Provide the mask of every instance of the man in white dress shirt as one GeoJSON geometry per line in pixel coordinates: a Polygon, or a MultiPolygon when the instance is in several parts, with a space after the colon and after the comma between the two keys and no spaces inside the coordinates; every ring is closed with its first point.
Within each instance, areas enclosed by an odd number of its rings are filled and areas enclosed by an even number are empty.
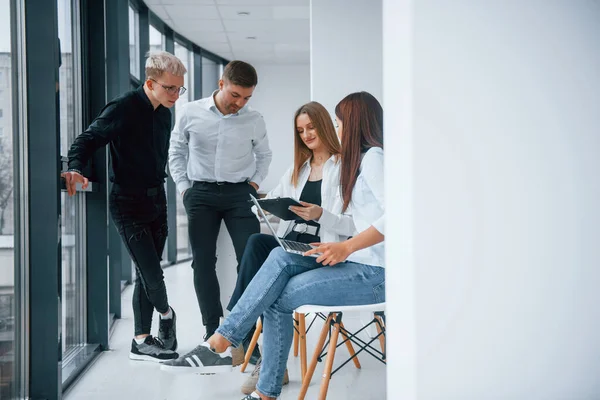
{"type": "Polygon", "coordinates": [[[217,90],[209,97],[185,104],[177,111],[175,127],[171,135],[169,154],[169,170],[180,194],[187,212],[189,236],[193,255],[194,285],[206,332],[206,337],[210,337],[218,326],[223,313],[220,297],[220,290],[216,272],[216,243],[222,219],[224,220],[234,245],[238,266],[249,236],[260,231],[259,221],[250,209],[249,194],[256,196],[259,185],[267,175],[272,156],[268,141],[265,123],[261,114],[247,106],[258,80],[254,67],[242,61],[232,61],[225,67],[217,90]]]}

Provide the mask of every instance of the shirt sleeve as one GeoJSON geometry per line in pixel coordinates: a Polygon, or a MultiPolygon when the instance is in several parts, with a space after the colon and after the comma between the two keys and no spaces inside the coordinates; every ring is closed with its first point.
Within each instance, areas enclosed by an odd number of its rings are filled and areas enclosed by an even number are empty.
{"type": "Polygon", "coordinates": [[[183,107],[178,114],[177,112],[175,125],[171,134],[169,153],[169,171],[176,185],[178,192],[182,193],[186,190],[191,187],[191,183],[188,177],[187,170],[189,151],[189,132],[186,125],[187,117],[187,108],[183,107]]]}
{"type": "Polygon", "coordinates": [[[278,185],[270,191],[269,191],[265,197],[269,199],[276,198],[284,196],[285,188],[291,186],[291,177],[293,169],[292,165],[284,174],[280,179],[278,185]]]}
{"type": "Polygon", "coordinates": [[[255,126],[254,134],[253,147],[256,163],[256,173],[249,179],[259,185],[266,178],[272,158],[272,152],[270,148],[266,129],[266,125],[262,116],[261,115],[255,126]]]}
{"type": "Polygon", "coordinates": [[[84,168],[88,161],[96,150],[104,146],[116,138],[122,129],[123,123],[123,105],[115,102],[111,102],[104,107],[88,128],[75,139],[68,152],[68,168],[80,171],[84,168]]]}
{"type": "Polygon", "coordinates": [[[384,156],[383,149],[379,148],[373,148],[368,151],[363,160],[361,174],[364,174],[365,180],[381,209],[384,210],[383,214],[372,224],[381,234],[385,235],[385,211],[384,188],[384,156]]]}
{"type": "Polygon", "coordinates": [[[349,206],[346,211],[341,214],[335,214],[331,212],[324,208],[322,208],[322,215],[317,221],[322,227],[334,232],[339,235],[348,236],[352,236],[356,234],[356,230],[350,208],[349,206]]]}

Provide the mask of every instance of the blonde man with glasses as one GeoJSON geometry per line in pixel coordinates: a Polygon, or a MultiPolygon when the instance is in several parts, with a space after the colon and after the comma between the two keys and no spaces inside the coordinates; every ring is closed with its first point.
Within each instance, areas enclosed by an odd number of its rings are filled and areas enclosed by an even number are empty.
{"type": "Polygon", "coordinates": [[[110,101],[86,130],[76,138],[68,153],[68,171],[62,174],[70,197],[75,194],[77,182],[86,188],[89,180],[81,174],[88,161],[95,151],[109,144],[111,158],[109,176],[112,186],[109,199],[109,207],[112,218],[135,264],[137,271],[132,302],[135,330],[129,358],[135,360],[162,362],[177,358],[176,314],[169,304],[160,262],[167,236],[167,207],[164,184],[171,128],[171,114],[170,109],[186,90],[183,86],[186,68],[178,58],[167,52],[150,52],[145,64],[146,80],[138,89],[127,92],[110,101]],[[154,308],[160,315],[158,338],[150,333],[154,308]]]}

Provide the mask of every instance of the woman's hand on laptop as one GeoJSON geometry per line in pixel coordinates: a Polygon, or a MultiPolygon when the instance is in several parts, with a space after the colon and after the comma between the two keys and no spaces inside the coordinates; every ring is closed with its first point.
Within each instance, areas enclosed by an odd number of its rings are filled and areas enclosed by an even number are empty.
{"type": "Polygon", "coordinates": [[[338,263],[345,261],[352,252],[351,248],[347,242],[333,242],[331,243],[311,243],[310,245],[316,247],[304,253],[305,256],[309,256],[315,254],[321,254],[315,261],[325,266],[332,266],[338,263]]]}
{"type": "Polygon", "coordinates": [[[306,202],[300,201],[300,204],[302,204],[302,207],[296,206],[290,206],[289,209],[294,213],[306,221],[317,220],[322,216],[323,210],[320,206],[306,202]]]}

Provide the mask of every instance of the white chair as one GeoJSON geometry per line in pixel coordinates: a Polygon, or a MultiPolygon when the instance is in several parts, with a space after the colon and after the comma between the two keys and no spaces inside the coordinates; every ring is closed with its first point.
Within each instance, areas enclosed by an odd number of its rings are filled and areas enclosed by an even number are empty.
{"type": "Polygon", "coordinates": [[[326,354],[325,365],[318,400],[326,400],[330,377],[352,359],[357,369],[361,367],[357,357],[363,350],[386,365],[385,338],[385,302],[376,304],[352,306],[330,306],[308,305],[299,307],[296,312],[300,317],[300,346],[304,345],[304,351],[301,346],[301,362],[306,359],[305,350],[306,345],[301,333],[305,332],[304,314],[312,313],[318,315],[326,321],[323,327],[308,369],[302,364],[302,389],[297,400],[304,400],[318,361],[321,361],[322,357],[326,354]],[[350,332],[346,330],[342,322],[343,312],[364,312],[373,313],[373,319],[356,332],[350,332]],[[332,372],[336,349],[343,344],[347,345],[351,357],[332,372]],[[376,326],[378,334],[367,342],[356,336],[372,324],[376,326]],[[379,338],[381,351],[370,345],[379,338]],[[359,350],[355,353],[352,343],[358,346],[359,350]],[[338,344],[339,333],[344,340],[338,344]],[[329,344],[325,345],[326,340],[329,335],[329,344]]]}

